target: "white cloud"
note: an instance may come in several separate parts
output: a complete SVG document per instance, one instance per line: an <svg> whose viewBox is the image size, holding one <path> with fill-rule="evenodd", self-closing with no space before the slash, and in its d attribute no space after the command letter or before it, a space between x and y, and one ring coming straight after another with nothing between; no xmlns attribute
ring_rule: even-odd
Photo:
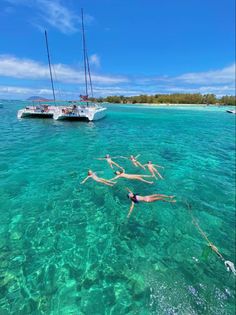
<svg viewBox="0 0 236 315"><path fill-rule="evenodd" d="M219 85L217 86L209 86L189 87L184 86L174 87L167 87L162 89L163 93L193 93L210 94L214 94L219 97L225 95L234 95L235 93L235 87L232 85Z"/></svg>
<svg viewBox="0 0 236 315"><path fill-rule="evenodd" d="M187 73L176 77L175 80L183 82L190 84L218 84L233 83L235 80L235 64L233 64L229 66L222 69L215 70L204 72Z"/></svg>
<svg viewBox="0 0 236 315"><path fill-rule="evenodd" d="M37 89L24 87L10 86L0 86L0 92L2 95L6 95L6 96L10 95L14 94L12 95L28 96L37 94L38 95L48 95L52 96L52 90L48 89Z"/></svg>
<svg viewBox="0 0 236 315"><path fill-rule="evenodd" d="M33 88L18 86L1 86L0 84L0 98L7 99L26 99L31 96L39 96L49 98L49 99L53 99L52 91L51 89L43 88L39 89L37 88ZM79 91L61 90L55 90L56 98L58 100L62 100L79 99Z"/></svg>
<svg viewBox="0 0 236 315"><path fill-rule="evenodd" d="M1 10L0 14L9 15L10 15L15 12L14 8L12 6L8 6L6 7L1 9Z"/></svg>
<svg viewBox="0 0 236 315"><path fill-rule="evenodd" d="M25 87L17 86L0 86L0 98L13 99L25 99L33 95L41 96L43 97L47 97L51 99L53 98L51 89L44 88L42 89ZM102 96L100 97L105 97L111 95L124 95L129 96L138 95L142 93L142 91L133 89L127 89L119 87L115 87L109 86L111 87L94 87L94 91L97 97ZM77 99L79 96L79 91L61 90L55 90L56 98L59 99Z"/></svg>
<svg viewBox="0 0 236 315"><path fill-rule="evenodd" d="M139 89L134 86L131 87L127 86L114 86L95 86L94 89L93 88L95 94L101 96L118 95L132 96L141 94L145 93L143 90Z"/></svg>
<svg viewBox="0 0 236 315"><path fill-rule="evenodd" d="M185 73L178 76L170 76L166 75L155 77L149 77L137 78L136 81L137 83L146 85L152 83L159 83L178 86L180 84L196 85L211 84L221 85L222 84L234 84L235 80L235 67L236 67L235 63L231 65L217 70L213 70L202 72L197 72Z"/></svg>
<svg viewBox="0 0 236 315"><path fill-rule="evenodd" d="M97 66L95 67L100 67L100 59L98 55L96 54L94 54L90 56L89 61L90 59L90 64L93 65Z"/></svg>
<svg viewBox="0 0 236 315"><path fill-rule="evenodd" d="M219 70L197 73L188 73L173 77L161 76L163 77L148 77L144 78L136 77L113 76L109 75L95 74L92 77L94 92L96 96L117 95L129 95L147 94L172 93L200 93L204 94L213 93L218 96L235 94L234 71L235 64ZM31 80L30 87L38 80L47 80L49 85L49 74L48 65L40 63L34 60L17 58L13 56L0 55L0 76L4 77L13 78L26 81L23 85L27 84L27 80ZM56 74L56 88L61 82L61 88L65 90L69 89L80 90L84 84L84 72L76 68L63 64L54 64L53 68ZM19 88L19 95L24 92L27 94L27 90ZM96 54L94 59L96 63L98 59ZM52 92L48 90L49 95ZM29 91L29 95L33 93Z"/></svg>
<svg viewBox="0 0 236 315"><path fill-rule="evenodd" d="M58 29L63 33L73 33L78 31L77 23L80 20L78 16L60 3L59 1L43 0L36 0L37 7L40 12L40 17L44 20L50 25Z"/></svg>
<svg viewBox="0 0 236 315"><path fill-rule="evenodd" d="M140 89L146 89L146 93L200 93L204 94L213 93L219 96L225 94L235 95L235 63L228 66L217 70L213 70L202 72L197 72L187 73L177 76L169 76L165 75L157 77L147 77L132 79L136 84L140 86Z"/></svg>
<svg viewBox="0 0 236 315"><path fill-rule="evenodd" d="M94 92L97 97L101 96L104 97L111 95L118 95L131 96L143 94L150 94L150 95L158 93L158 94L173 93L200 93L204 94L213 93L220 97L224 95L233 95L233 87L227 86L218 87L212 86L207 86L196 88L189 88L181 87L177 88L171 87L163 87L161 90L157 91L155 87L150 87L150 90L148 92L144 87L143 89L135 86L131 87L108 86L94 86ZM37 89L39 88L33 88L17 86L0 86L0 98L13 99L25 99L30 96L35 95L52 98L52 93L51 89L45 88ZM59 90L56 89L55 92L57 99L77 99L79 94L80 94L78 90L72 91L67 89Z"/></svg>
<svg viewBox="0 0 236 315"><path fill-rule="evenodd" d="M14 78L23 79L32 79L36 80L43 79L49 79L49 73L48 66L29 59L20 59L12 56L0 55L0 76L10 77ZM57 81L64 83L74 83L78 84L84 82L84 73L81 71L72 68L66 65L60 64L52 65L57 77ZM114 84L128 82L128 79L124 77L117 77L104 75L92 74L92 79L94 83L107 84Z"/></svg>
<svg viewBox="0 0 236 315"><path fill-rule="evenodd" d="M27 7L34 9L35 13L33 19L34 19L32 22L32 17L30 17L32 24L39 29L45 29L45 25L43 25L46 21L46 25L49 25L57 29L61 32L65 34L69 34L74 33L80 30L80 26L81 18L73 11L64 5L62 3L60 0L4 0L12 5L19 5ZM85 14L84 17L86 23L90 23L94 18L89 15Z"/></svg>

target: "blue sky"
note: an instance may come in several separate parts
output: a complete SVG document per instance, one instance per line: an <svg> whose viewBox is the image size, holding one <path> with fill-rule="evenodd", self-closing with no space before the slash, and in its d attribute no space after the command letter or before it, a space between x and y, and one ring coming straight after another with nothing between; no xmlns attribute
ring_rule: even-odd
<svg viewBox="0 0 236 315"><path fill-rule="evenodd" d="M48 31L50 51L53 65L57 98L76 98L84 92L82 60L81 24L80 9L84 7L86 36L88 51L91 67L95 96L152 94L161 93L213 93L217 95L234 94L235 66L235 5L234 0L87 0L0 0L0 28L1 32L0 51L0 98L11 98L24 99L32 95L40 95L51 98L50 84L44 35L44 29Z"/></svg>

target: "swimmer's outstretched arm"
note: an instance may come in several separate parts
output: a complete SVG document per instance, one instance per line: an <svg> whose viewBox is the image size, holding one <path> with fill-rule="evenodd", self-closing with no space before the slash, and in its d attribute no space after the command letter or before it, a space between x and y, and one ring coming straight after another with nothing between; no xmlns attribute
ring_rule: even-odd
<svg viewBox="0 0 236 315"><path fill-rule="evenodd" d="M136 161L137 165L144 169L145 171L145 166L143 165L138 161Z"/></svg>
<svg viewBox="0 0 236 315"><path fill-rule="evenodd" d="M94 159L101 160L106 160L106 158L96 158Z"/></svg>
<svg viewBox="0 0 236 315"><path fill-rule="evenodd" d="M136 159L142 154L137 154L139 155L135 156L135 160Z"/></svg>
<svg viewBox="0 0 236 315"><path fill-rule="evenodd" d="M164 170L164 167L156 164L154 164L152 165L160 168L163 168Z"/></svg>
<svg viewBox="0 0 236 315"><path fill-rule="evenodd" d="M91 176L87 176L81 183L82 184L84 184L90 177Z"/></svg>
<svg viewBox="0 0 236 315"><path fill-rule="evenodd" d="M121 176L119 175L118 175L113 178L108 181L112 181L119 178Z"/></svg>
<svg viewBox="0 0 236 315"><path fill-rule="evenodd" d="M126 158L122 156L115 156L110 158L113 158L111 159L120 158Z"/></svg>
<svg viewBox="0 0 236 315"><path fill-rule="evenodd" d="M126 187L126 191L127 189L129 193L133 193L132 192L128 187Z"/></svg>
<svg viewBox="0 0 236 315"><path fill-rule="evenodd" d="M134 206L135 205L133 201L132 200L131 206L129 212L127 216L127 218L129 218L133 210Z"/></svg>

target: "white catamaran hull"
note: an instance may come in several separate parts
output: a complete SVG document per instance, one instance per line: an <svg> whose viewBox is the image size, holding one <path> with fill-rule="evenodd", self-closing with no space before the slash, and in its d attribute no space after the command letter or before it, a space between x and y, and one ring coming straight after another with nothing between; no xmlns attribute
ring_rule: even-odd
<svg viewBox="0 0 236 315"><path fill-rule="evenodd" d="M67 113L61 109L56 110L53 116L54 119L57 120L83 120L94 121L99 120L105 117L106 113L106 108L91 108L87 107L89 108L79 108L68 113Z"/></svg>
<svg viewBox="0 0 236 315"><path fill-rule="evenodd" d="M54 110L50 110L46 112L45 111L41 111L30 109L22 109L17 112L17 116L19 119L22 118L53 118Z"/></svg>

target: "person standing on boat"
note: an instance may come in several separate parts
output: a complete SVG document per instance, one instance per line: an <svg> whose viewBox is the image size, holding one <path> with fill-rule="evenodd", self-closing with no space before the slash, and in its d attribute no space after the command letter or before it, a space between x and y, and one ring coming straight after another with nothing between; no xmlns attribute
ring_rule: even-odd
<svg viewBox="0 0 236 315"><path fill-rule="evenodd" d="M145 169L145 167L136 159L141 155L139 154L136 156L130 155L130 157L125 157L121 156L121 158L123 158L131 160L132 164L136 167L142 167L140 168Z"/></svg>
<svg viewBox="0 0 236 315"><path fill-rule="evenodd" d="M114 180L120 178L124 178L134 180L138 180L149 184L153 184L153 181L148 181L143 178L149 177L153 177L151 175L147 175L131 174L126 174L123 170L122 172L118 171L117 171L114 173L118 176L116 176L110 180Z"/></svg>
<svg viewBox="0 0 236 315"><path fill-rule="evenodd" d="M119 168L123 171L124 171L124 168L123 168L115 162L113 161L109 154L108 154L103 158L96 158L99 160L106 160L108 164L109 164L112 169L113 169L113 165ZM115 158L117 157L112 157Z"/></svg>
<svg viewBox="0 0 236 315"><path fill-rule="evenodd" d="M127 189L129 192L127 196L131 201L131 205L127 216L129 218L134 208L135 204L139 203L140 202L144 202L148 203L158 201L171 202L175 202L177 201L172 199L176 196L169 196L161 194L156 194L145 196L137 195L139 194L134 194L131 190L127 188Z"/></svg>
<svg viewBox="0 0 236 315"><path fill-rule="evenodd" d="M88 172L88 176L80 183L83 184L90 178L91 178L95 181L109 186L114 186L115 182L113 182L113 181L98 177L96 174L97 173L92 172L92 170L89 170Z"/></svg>
<svg viewBox="0 0 236 315"><path fill-rule="evenodd" d="M144 164L144 168L146 165L149 171L152 175L154 177L157 179L156 174L162 179L163 179L162 175L160 174L156 168L156 167L163 168L165 168L156 164L152 164L151 160L150 162L149 160L147 164Z"/></svg>

